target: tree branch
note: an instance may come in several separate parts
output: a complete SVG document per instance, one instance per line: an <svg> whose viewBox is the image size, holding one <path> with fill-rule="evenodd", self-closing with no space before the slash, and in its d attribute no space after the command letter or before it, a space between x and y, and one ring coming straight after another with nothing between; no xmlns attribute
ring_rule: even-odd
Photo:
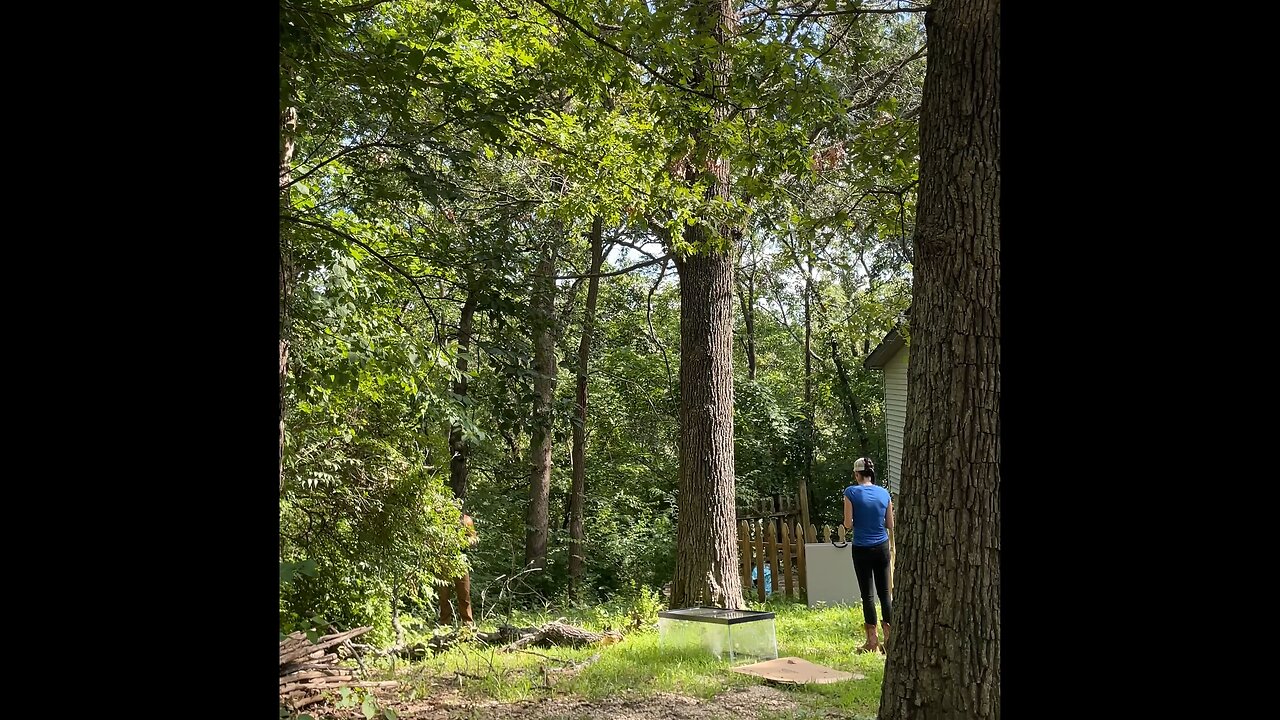
<svg viewBox="0 0 1280 720"><path fill-rule="evenodd" d="M640 66L667 85L714 101L721 102L734 106L734 104L726 99L718 98L712 93L708 93L683 84L665 75L647 63L599 35L593 33L587 29L580 23L561 11L541 0L532 0L537 4L572 26L594 41L612 50Z"/></svg>
<svg viewBox="0 0 1280 720"><path fill-rule="evenodd" d="M872 106L880 100L879 96L907 65L924 55L928 44L924 44L910 56L900 63L871 94L871 96L867 101L851 107L846 112L846 114L851 114Z"/></svg>
<svg viewBox="0 0 1280 720"><path fill-rule="evenodd" d="M795 18L815 18L848 15L889 14L906 13L927 12L933 8L928 7L923 8L883 9L856 9L818 12L814 13L795 14L777 13L772 13L768 11L761 11L761 14L768 14L774 17Z"/></svg>
<svg viewBox="0 0 1280 720"><path fill-rule="evenodd" d="M427 297L418 282L404 270L367 244L346 232L325 224L287 215L280 215L281 219L308 226L329 231L361 247L374 256L390 269L401 275L409 281L424 303L424 307L433 319L433 336L436 343L441 343L440 329L441 325L439 318L434 312Z"/></svg>
<svg viewBox="0 0 1280 720"><path fill-rule="evenodd" d="M346 147L337 153L319 163L306 172L294 178L286 184L281 185L281 191L283 191L312 175L320 169L330 163L355 151L379 145L377 143L371 143L367 144L359 144L352 146ZM281 171L282 177L290 171Z"/></svg>
<svg viewBox="0 0 1280 720"><path fill-rule="evenodd" d="M319 12L333 16L346 14L363 12L372 9L376 6L390 2L392 0L369 0L369 1L348 6L329 9L321 9L317 11Z"/></svg>
<svg viewBox="0 0 1280 720"><path fill-rule="evenodd" d="M763 8L742 13L741 18L753 17L760 15L768 15L773 17L796 18L802 18L809 17L816 18L832 16L853 15L886 14L911 13L927 12L932 10L932 6L914 7L899 7L893 8L852 8L844 10L835 10L819 12L789 13Z"/></svg>
<svg viewBox="0 0 1280 720"><path fill-rule="evenodd" d="M588 274L584 274L576 279L563 304L558 317L563 318L567 321L571 316L575 308L577 293L583 279L591 276ZM614 243L610 242L602 250L601 258L605 257L613 250Z"/></svg>
<svg viewBox="0 0 1280 720"><path fill-rule="evenodd" d="M663 279L668 268L668 263L663 261L660 274L651 288L648 294L646 304L646 313L649 332L652 339L661 351L667 376L668 388L669 397L673 386L673 378L667 352L664 345L662 344L655 331L652 320L652 300L654 293L658 288Z"/></svg>
<svg viewBox="0 0 1280 720"><path fill-rule="evenodd" d="M620 245L636 251L657 262L658 257L645 250L640 246L620 239L613 241L613 244Z"/></svg>
<svg viewBox="0 0 1280 720"><path fill-rule="evenodd" d="M623 269L606 273L596 274L581 274L558 276L553 277L555 280L578 279L583 278L598 277L602 278L615 276L625 274L644 267L668 260L673 256L670 253L661 257L633 265Z"/></svg>

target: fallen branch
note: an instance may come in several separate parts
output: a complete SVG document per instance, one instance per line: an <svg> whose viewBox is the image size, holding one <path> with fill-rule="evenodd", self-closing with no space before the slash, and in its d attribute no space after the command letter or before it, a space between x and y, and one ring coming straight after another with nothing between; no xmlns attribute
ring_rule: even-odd
<svg viewBox="0 0 1280 720"><path fill-rule="evenodd" d="M540 653L534 651L519 649L513 649L512 651L539 657L553 662L557 662L568 665L574 665L573 661L571 660L560 658L556 658Z"/></svg>
<svg viewBox="0 0 1280 720"><path fill-rule="evenodd" d="M564 617L539 627L518 627L505 625L492 632L483 632L469 629L436 635L425 642L397 644L375 653L384 657L392 655L410 660L422 659L430 654L439 654L461 644L477 644L487 646L501 646L500 652L520 651L552 660L556 659L524 649L531 646L544 648L559 647L580 647L593 644L610 644L620 641L623 635L615 630L598 633L567 624ZM352 646L367 651L373 649L365 645Z"/></svg>
<svg viewBox="0 0 1280 720"><path fill-rule="evenodd" d="M340 687L356 679L351 675L339 675L335 676L329 676L312 681L306 681L285 685L280 688L280 693L288 694L296 690L307 689L327 689Z"/></svg>
<svg viewBox="0 0 1280 720"><path fill-rule="evenodd" d="M580 663L572 663L567 667L563 668L551 669L544 665L541 668L543 679L543 689L551 689L555 684L563 680L573 678L584 669L596 661L600 658L600 653L597 653Z"/></svg>
<svg viewBox="0 0 1280 720"><path fill-rule="evenodd" d="M340 652L345 649L356 661L362 672L367 672L360 655L355 649L354 645L350 642L350 637L343 639L342 644L338 652ZM330 624L330 629L337 633L337 628ZM398 617L393 619L398 623ZM402 638L403 634L402 628L400 632Z"/></svg>
<svg viewBox="0 0 1280 720"><path fill-rule="evenodd" d="M310 696L305 696L290 702L291 707L295 710L303 708L315 703L321 702L324 698L324 694L317 694Z"/></svg>
<svg viewBox="0 0 1280 720"><path fill-rule="evenodd" d="M558 647L562 646L577 647L598 643L611 644L622 640L621 634L615 631L608 631L604 633L597 633L566 624L561 619L546 624L532 633L526 634L517 640L502 648L502 652L508 652L532 645L540 647Z"/></svg>

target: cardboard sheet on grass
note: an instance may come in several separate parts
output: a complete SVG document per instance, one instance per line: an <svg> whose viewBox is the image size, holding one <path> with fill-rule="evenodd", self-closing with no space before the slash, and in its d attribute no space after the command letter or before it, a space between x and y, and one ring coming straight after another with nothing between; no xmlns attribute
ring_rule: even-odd
<svg viewBox="0 0 1280 720"><path fill-rule="evenodd" d="M771 681L790 684L826 684L851 680L866 679L864 674L840 671L815 664L797 657L784 657L758 663L730 668L735 672L764 678Z"/></svg>

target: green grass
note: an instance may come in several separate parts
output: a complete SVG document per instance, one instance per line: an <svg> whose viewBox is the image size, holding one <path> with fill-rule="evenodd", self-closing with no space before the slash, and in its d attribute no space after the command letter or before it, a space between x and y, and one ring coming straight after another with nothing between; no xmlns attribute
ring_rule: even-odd
<svg viewBox="0 0 1280 720"><path fill-rule="evenodd" d="M642 629L627 631L621 644L578 649L558 648L533 650L553 658L580 663L599 653L599 658L573 676L557 679L554 670L565 665L525 653L501 653L495 648L465 645L408 666L401 660L398 676L422 697L432 694L431 685L445 680L457 686L464 695L509 702L546 696L542 667L550 668L555 693L599 699L626 693L650 694L660 692L678 693L708 699L727 690L764 682L728 670L731 663L697 651L681 652L660 649L653 603L641 603ZM824 685L780 686L799 707L799 717L822 717L829 709L852 717L873 717L877 711L884 668L884 656L877 654L854 654L854 649L865 641L861 609L855 605L810 609L799 603L774 600L766 603L751 603L752 608L774 610L780 656L796 656L831 668L864 674L867 679ZM511 620L514 625L534 625L564 616L572 624L595 630L626 628L637 611L635 606L614 605L550 613L517 613ZM797 712L789 711L780 717L797 717Z"/></svg>

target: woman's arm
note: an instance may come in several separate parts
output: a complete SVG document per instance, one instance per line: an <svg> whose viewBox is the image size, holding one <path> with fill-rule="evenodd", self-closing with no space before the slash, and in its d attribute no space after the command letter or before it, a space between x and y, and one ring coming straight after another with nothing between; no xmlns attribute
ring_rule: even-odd
<svg viewBox="0 0 1280 720"><path fill-rule="evenodd" d="M845 528L851 530L853 526L853 512L852 505L848 497L844 496L844 519L843 523Z"/></svg>
<svg viewBox="0 0 1280 720"><path fill-rule="evenodd" d="M892 502L891 499L887 505L885 521L885 527L891 530L894 526L894 516Z"/></svg>

